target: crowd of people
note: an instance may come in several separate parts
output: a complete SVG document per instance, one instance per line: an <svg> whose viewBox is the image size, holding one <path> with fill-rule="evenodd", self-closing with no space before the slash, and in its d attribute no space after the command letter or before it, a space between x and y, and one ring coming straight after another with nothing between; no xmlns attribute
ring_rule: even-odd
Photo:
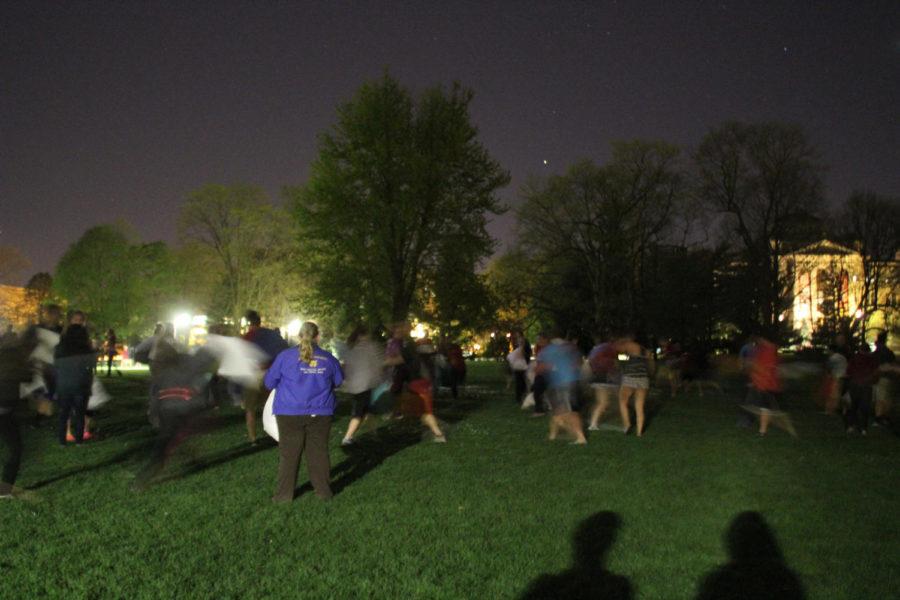
<svg viewBox="0 0 900 600"><path fill-rule="evenodd" d="M390 331L384 346L367 326L357 326L336 355L322 346L318 326L310 321L301 325L298 344L290 347L277 329L263 327L261 315L251 309L245 316L247 330L238 338L221 327L211 327L206 345L190 351L176 340L172 324L162 324L132 351L132 359L150 365L147 416L159 433L147 462L137 474L134 485L138 491L152 484L183 440L208 429L210 411L229 403L239 404L244 411L248 443L256 446L258 417L267 403L272 415L280 452L274 502L290 502L294 497L299 465L304 454L314 493L324 500L331 498L329 444L338 388L352 396L351 418L340 443L350 447L374 413L388 419L417 419L437 444L448 440L433 410L437 387L444 384L456 399L467 374L461 346L450 339L413 339L409 323L398 323ZM640 437L646 433L648 393L656 380L662 380L673 396L690 386L716 385L707 355L696 349L686 351L670 340L661 349L642 343L630 332L599 339L585 356L575 342L552 332L539 334L533 346L522 331L512 333L512 349L506 357L516 402L539 418L549 414L547 439L568 438L573 445L587 445L583 414L589 431L617 430ZM56 411L56 439L61 446L78 445L91 438L89 406L98 393L96 378L98 355L106 360L106 375L111 377L117 349L116 333L110 328L101 344L92 343L83 312L70 311L63 327L60 307L46 306L38 323L19 335L5 334L0 342L0 436L8 450L0 485L0 497L12 497L22 458L22 436L15 409L24 399L32 402L38 421ZM844 335L834 340L820 394L824 412L842 415L848 433L867 433L869 423L886 424L891 410L889 372L900 370L883 333L872 351L864 341L852 348ZM740 367L746 378L747 394L739 399L747 423L755 415L761 437L775 424L795 434L789 415L778 406L784 377L776 344L756 335L739 351ZM610 407L617 405L622 425L609 424Z"/></svg>
<svg viewBox="0 0 900 600"><path fill-rule="evenodd" d="M429 339L412 340L409 323L395 324L383 349L365 326L357 327L343 346L341 361L321 346L318 327L310 321L301 325L299 345L290 347L277 329L263 327L260 315L252 309L245 314L247 330L238 338L221 327L211 327L206 345L190 351L176 340L172 324L158 323L152 335L133 348L132 359L150 366L147 417L159 434L147 462L137 474L134 487L141 491L153 482L177 447L192 435L208 429L210 411L233 402L244 410L248 442L256 446L259 414L268 398L276 421L279 446L278 483L273 501L292 500L301 455L305 454L312 483L319 497L330 498L328 443L338 387L353 397L352 418L341 445L352 445L363 423L376 411L388 418L418 418L436 443L447 441L434 412L435 387L442 380L456 398L467 368L459 345L445 338L437 346ZM20 335L4 334L0 348L0 434L10 453L4 467L0 497L12 497L22 458L22 434L15 410L23 401L30 401L40 417L55 412L57 417L56 437L60 446L77 446L92 438L88 427L92 399L98 394L96 376L99 355L110 377L117 336L111 328L99 349L90 339L84 312L70 311L64 327L59 306L42 308L40 322Z"/></svg>
<svg viewBox="0 0 900 600"><path fill-rule="evenodd" d="M586 444L582 414L587 415L588 431L610 429L642 437L646 428L648 391L654 381L661 381L673 398L681 391L694 387L702 397L704 386L722 391L707 354L697 346L687 351L671 339L662 347L654 349L638 342L633 334L625 333L597 339L590 351L583 356L575 340L568 340L555 334L539 334L533 347L519 330L512 335L513 348L506 357L515 392L515 401L525 409L533 407L533 415L539 417L551 413L548 439L556 440L560 431L568 432L572 444ZM900 371L894 353L888 348L886 332L881 332L876 339L874 352L862 339L852 350L845 335L838 336L828 358L820 395L825 412L842 416L848 434L859 433L866 435L869 423L887 427L891 410L891 376ZM739 352L740 368L748 390L737 400L742 413L739 424L749 426L757 418L759 436L766 436L772 423L796 435L790 415L779 406L785 378L817 371L802 362L791 366L782 364L777 346L762 336L753 335ZM621 425L602 423L613 403L617 399Z"/></svg>

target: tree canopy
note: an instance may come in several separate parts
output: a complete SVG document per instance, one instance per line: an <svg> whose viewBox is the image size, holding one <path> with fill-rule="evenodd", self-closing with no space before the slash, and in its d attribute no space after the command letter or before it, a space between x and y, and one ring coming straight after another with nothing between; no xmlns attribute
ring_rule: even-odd
<svg viewBox="0 0 900 600"><path fill-rule="evenodd" d="M313 282L313 297L322 307L343 314L346 320L365 319L380 323L407 318L410 312L420 312L430 293L448 320L460 315L450 315L451 300L445 295L483 285L474 273L480 261L492 252L495 243L486 230L487 217L504 211L496 196L497 190L508 183L509 176L482 146L468 114L473 93L457 84L429 89L416 98L387 74L382 79L363 85L352 100L340 107L335 127L320 136L319 153L306 186L286 189L300 230L304 274Z"/></svg>

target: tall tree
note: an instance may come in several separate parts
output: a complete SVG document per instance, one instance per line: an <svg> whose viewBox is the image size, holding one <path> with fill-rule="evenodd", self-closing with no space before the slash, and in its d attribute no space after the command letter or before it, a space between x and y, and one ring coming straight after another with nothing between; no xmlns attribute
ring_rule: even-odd
<svg viewBox="0 0 900 600"><path fill-rule="evenodd" d="M300 282L296 252L297 238L293 221L284 209L269 204L263 191L254 186L209 184L191 193L182 208L179 223L179 235L188 253L194 255L193 262L199 267L213 268L221 293L212 295L220 300L219 305L211 307L214 314L237 320L248 307L258 309L266 318L277 322L287 316L291 299L300 294Z"/></svg>
<svg viewBox="0 0 900 600"><path fill-rule="evenodd" d="M890 197L868 192L854 192L840 210L836 220L836 227L839 237L848 244L856 246L862 256L863 274L862 296L860 304L863 314L855 325L863 325L875 311L883 310L892 313L896 312L897 292L900 285L896 256L900 248L900 198Z"/></svg>
<svg viewBox="0 0 900 600"><path fill-rule="evenodd" d="M53 281L53 285L60 295L68 300L70 307L85 311L93 323L100 328L126 328L133 315L133 288L135 277L129 259L131 245L127 235L120 225L101 225L88 229L80 239L70 246L58 263Z"/></svg>
<svg viewBox="0 0 900 600"><path fill-rule="evenodd" d="M814 212L821 200L823 168L817 151L800 127L779 123L749 124L730 122L712 130L704 137L694 155L698 179L697 192L707 205L724 218L729 230L729 239L733 239L745 262L749 287L746 292L748 319L756 327L774 338L779 334L778 316L789 306L789 285L783 273L779 273L780 258L787 252L793 226Z"/></svg>
<svg viewBox="0 0 900 600"><path fill-rule="evenodd" d="M477 138L477 130L468 118L472 92L455 83L449 90L439 87L427 90L418 99L387 74L382 79L363 85L352 100L339 108L337 124L320 137L319 156L312 166L312 175L304 187L285 190L292 201L305 254L304 269L313 282L315 295L323 305L344 313L348 319L364 318L377 322L405 319L418 305L424 284L437 278L442 267L473 285L475 265L493 250L493 241L486 231L487 216L503 212L495 192L509 181L508 174L492 159ZM450 268L449 254L460 254L467 269ZM441 285L434 286L435 293L441 294Z"/></svg>
<svg viewBox="0 0 900 600"><path fill-rule="evenodd" d="M575 165L563 175L534 181L526 188L524 202L517 215L521 235L541 274L542 284L536 292L536 302L554 316L558 326L568 329L578 326L596 330L628 326L644 330L646 323L645 301L647 296L644 273L648 257L654 246L664 239L685 198L683 176L677 160L679 150L663 142L632 141L614 144L612 158L607 165L597 166L585 160Z"/></svg>

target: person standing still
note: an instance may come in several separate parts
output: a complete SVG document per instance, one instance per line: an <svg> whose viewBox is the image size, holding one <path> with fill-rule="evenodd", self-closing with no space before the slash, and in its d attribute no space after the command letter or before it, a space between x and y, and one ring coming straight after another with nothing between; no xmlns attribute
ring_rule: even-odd
<svg viewBox="0 0 900 600"><path fill-rule="evenodd" d="M276 502L289 502L293 500L301 454L306 453L309 476L316 494L325 501L332 497L328 443L336 399L334 389L343 383L343 373L336 358L318 346L319 328L314 322L306 322L300 327L300 345L280 352L266 374L264 380L265 386L276 391L273 409L279 432L279 462L277 488L272 500Z"/></svg>

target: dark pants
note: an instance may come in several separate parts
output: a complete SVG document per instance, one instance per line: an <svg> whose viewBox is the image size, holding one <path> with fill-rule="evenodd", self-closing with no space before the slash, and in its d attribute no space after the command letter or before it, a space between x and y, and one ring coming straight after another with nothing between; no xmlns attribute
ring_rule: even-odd
<svg viewBox="0 0 900 600"><path fill-rule="evenodd" d="M279 462L277 488L272 500L286 503L293 499L301 456L305 450L309 477L316 494L323 499L330 499L332 495L330 484L330 462L328 444L332 420L332 416L300 416L276 415L279 434Z"/></svg>
<svg viewBox="0 0 900 600"><path fill-rule="evenodd" d="M451 367L448 369L449 373L449 384L451 391L452 399L458 399L458 391L459 385L465 381L466 372L463 370L458 370Z"/></svg>
<svg viewBox="0 0 900 600"><path fill-rule="evenodd" d="M0 414L0 438L7 447L9 452L8 457L3 466L2 477L2 483L10 486L15 483L20 466L23 450L23 444L20 429L12 412L5 414Z"/></svg>
<svg viewBox="0 0 900 600"><path fill-rule="evenodd" d="M209 428L210 423L207 418L206 405L201 398L187 401L183 400L164 400L159 402L157 414L159 425L158 435L149 460L136 477L139 485L147 482L162 470L169 458L181 442L193 435Z"/></svg>
<svg viewBox="0 0 900 600"><path fill-rule="evenodd" d="M72 426L72 432L77 444L83 442L84 426L84 418L88 396L83 394L59 393L58 439L59 443L64 445L66 441L67 424L71 416Z"/></svg>
<svg viewBox="0 0 900 600"><path fill-rule="evenodd" d="M873 387L870 385L856 385L851 383L849 386L849 392L851 400L851 404L845 415L845 421L846 427L854 427L861 431L866 431L872 410Z"/></svg>
<svg viewBox="0 0 900 600"><path fill-rule="evenodd" d="M543 414L545 412L544 395L547 389L547 383L545 377L542 375L536 375L532 387L532 392L534 396L535 405L534 410L535 413Z"/></svg>
<svg viewBox="0 0 900 600"><path fill-rule="evenodd" d="M513 370L513 374L515 387L515 399L517 404L521 405L527 393L527 386L526 371L518 370Z"/></svg>

